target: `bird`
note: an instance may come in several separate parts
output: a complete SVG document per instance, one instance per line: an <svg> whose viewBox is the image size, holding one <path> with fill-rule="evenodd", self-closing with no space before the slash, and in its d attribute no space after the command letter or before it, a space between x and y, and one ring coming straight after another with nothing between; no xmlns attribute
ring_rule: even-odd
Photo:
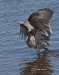
<svg viewBox="0 0 59 75"><path fill-rule="evenodd" d="M40 52L40 49L47 49L48 44L49 46L50 37L52 33L51 27L50 24L50 19L52 18L53 12L51 9L47 8L44 8L39 10L35 12L34 12L31 14L30 15L28 19L28 21L22 22L24 21L19 22L20 26L20 35L24 36L26 41L27 45L31 48L37 49L38 52Z"/></svg>

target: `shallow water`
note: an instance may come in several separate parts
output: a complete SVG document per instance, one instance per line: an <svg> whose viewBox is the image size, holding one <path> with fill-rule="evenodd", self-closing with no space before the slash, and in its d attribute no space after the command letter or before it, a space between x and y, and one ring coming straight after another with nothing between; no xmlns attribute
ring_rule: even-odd
<svg viewBox="0 0 59 75"><path fill-rule="evenodd" d="M59 75L59 22L58 24L59 20L59 1L57 0L48 0L50 1L44 0L0 0L0 75ZM19 35L20 31L19 21L26 21L29 16L31 13L36 11L37 10L41 9L42 8L49 8L53 10L54 12L53 16L50 22L51 24L51 28L53 33L52 33L49 47L47 48L50 50L46 51L41 51L40 56L40 58L37 54L37 51L35 49L31 49L27 46L25 41L23 40L25 39L21 39Z"/></svg>

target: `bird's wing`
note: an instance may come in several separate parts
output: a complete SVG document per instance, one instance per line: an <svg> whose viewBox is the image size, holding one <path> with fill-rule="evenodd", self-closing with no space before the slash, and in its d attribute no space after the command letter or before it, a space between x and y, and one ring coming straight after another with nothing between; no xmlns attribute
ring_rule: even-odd
<svg viewBox="0 0 59 75"><path fill-rule="evenodd" d="M49 40L50 40L48 36L44 36L46 35L42 32L40 31L37 31L35 37L36 41L36 45L39 49L44 48L46 48L49 44Z"/></svg>
<svg viewBox="0 0 59 75"><path fill-rule="evenodd" d="M51 31L50 28L49 21L51 18L53 14L53 11L49 9L46 8L39 10L36 12L35 12L29 16L28 20L35 29L40 29L38 30L44 32L46 36L49 35L50 31ZM49 29L49 34L48 32Z"/></svg>
<svg viewBox="0 0 59 75"><path fill-rule="evenodd" d="M45 8L44 9L38 10L37 13L40 14L40 19L50 20L52 16L53 12L52 10Z"/></svg>
<svg viewBox="0 0 59 75"><path fill-rule="evenodd" d="M30 32L35 28L28 22L20 22L20 35L21 33L23 37L24 34L24 36L28 36L29 35L29 31Z"/></svg>
<svg viewBox="0 0 59 75"><path fill-rule="evenodd" d="M38 11L33 13L29 16L28 21L31 23L34 19L34 21L39 20L41 22L45 22L46 24L46 20L48 23L51 18L53 14L53 11L49 9L45 8L44 9L38 10Z"/></svg>
<svg viewBox="0 0 59 75"><path fill-rule="evenodd" d="M20 35L22 35L22 37L25 36L27 36L28 32L28 28L25 26L23 25L25 24L20 24Z"/></svg>

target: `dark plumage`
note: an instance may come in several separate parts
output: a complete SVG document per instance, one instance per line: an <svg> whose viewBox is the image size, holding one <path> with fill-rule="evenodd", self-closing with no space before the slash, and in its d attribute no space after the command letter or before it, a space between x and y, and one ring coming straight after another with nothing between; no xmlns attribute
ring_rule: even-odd
<svg viewBox="0 0 59 75"><path fill-rule="evenodd" d="M51 18L53 14L53 11L47 8L46 8L39 10L31 14L28 19L28 22L20 22L20 31L22 34L23 35L27 38L26 39L27 44L30 48L34 48L38 50L44 48L45 48L49 45L48 41L49 43L50 36L52 32L50 26L49 21Z"/></svg>

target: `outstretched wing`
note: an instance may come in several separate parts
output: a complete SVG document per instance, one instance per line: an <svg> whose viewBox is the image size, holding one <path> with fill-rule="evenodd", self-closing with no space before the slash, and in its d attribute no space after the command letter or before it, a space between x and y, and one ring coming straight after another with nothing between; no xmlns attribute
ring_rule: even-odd
<svg viewBox="0 0 59 75"><path fill-rule="evenodd" d="M38 29L46 34L47 31L48 33L49 34L51 30L50 29L49 20L51 19L53 12L52 10L45 8L44 9L38 10L38 11L34 13L29 16L28 20L35 29ZM49 30L49 31L48 32L48 30Z"/></svg>
<svg viewBox="0 0 59 75"><path fill-rule="evenodd" d="M44 9L38 10L37 13L40 14L40 19L44 19L49 21L51 19L53 12L52 10L46 8Z"/></svg>
<svg viewBox="0 0 59 75"><path fill-rule="evenodd" d="M35 28L28 22L20 22L20 35L21 33L23 37L24 34L24 36L28 36L29 35L29 31L30 32Z"/></svg>
<svg viewBox="0 0 59 75"><path fill-rule="evenodd" d="M48 23L52 16L53 12L52 10L45 8L40 10L39 10L36 12L30 15L28 19L29 22L33 24L32 25L34 25L34 23L38 22L43 23Z"/></svg>

